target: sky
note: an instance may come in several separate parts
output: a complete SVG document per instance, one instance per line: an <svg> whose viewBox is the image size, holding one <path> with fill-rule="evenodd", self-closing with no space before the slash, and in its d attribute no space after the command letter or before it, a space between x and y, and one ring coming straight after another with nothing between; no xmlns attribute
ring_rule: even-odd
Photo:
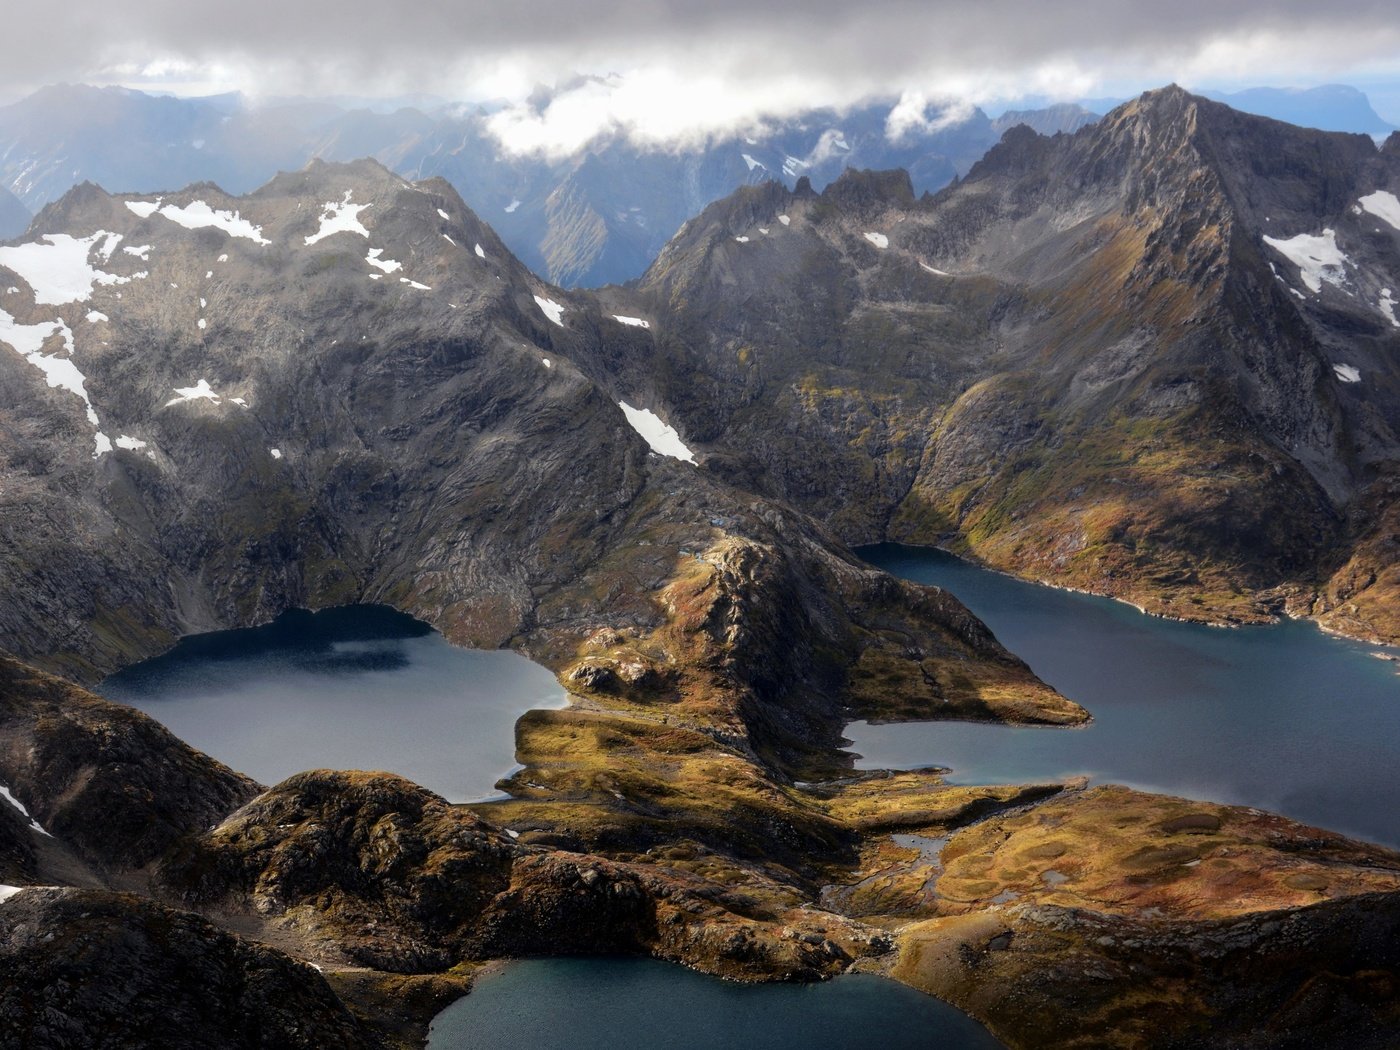
<svg viewBox="0 0 1400 1050"><path fill-rule="evenodd" d="M825 104L839 108L873 96L898 97L910 122L939 120L950 100L999 108L1024 100L1125 97L1172 81L1200 89L1372 82L1380 106L1400 81L1400 19L1393 1L1241 0L1066 0L1056 3L1009 0L709 0L462 0L401 4L373 0L243 0L237 5L195 0L60 0L55 9L43 4L9 5L0 50L0 102L55 82L120 85L187 95L239 90L251 95L437 96L454 100L500 99L509 102L496 117L497 134L520 149L566 151L601 130L620 126L642 141L680 141ZM589 74L542 107L523 104L532 88L571 72Z"/></svg>

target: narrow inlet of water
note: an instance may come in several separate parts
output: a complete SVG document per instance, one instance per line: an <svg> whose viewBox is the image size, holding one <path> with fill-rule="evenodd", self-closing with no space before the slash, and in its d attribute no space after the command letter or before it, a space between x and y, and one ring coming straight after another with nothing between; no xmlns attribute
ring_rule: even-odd
<svg viewBox="0 0 1400 1050"><path fill-rule="evenodd" d="M1302 821L1400 848L1400 676L1396 650L1329 636L1305 621L1229 630L1150 617L1123 603L1015 580L933 549L884 544L858 551L867 561L905 579L941 586L956 595L1047 683L1090 709L1095 722L1083 729L1048 729L947 722L871 725L860 721L846 728L860 768L952 767L951 782L969 784L1053 780L1077 774L1143 789L1272 810Z"/></svg>

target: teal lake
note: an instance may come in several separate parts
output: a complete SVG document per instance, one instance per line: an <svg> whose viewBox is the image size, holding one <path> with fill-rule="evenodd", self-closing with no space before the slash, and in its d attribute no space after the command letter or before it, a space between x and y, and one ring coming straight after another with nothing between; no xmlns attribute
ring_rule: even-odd
<svg viewBox="0 0 1400 1050"><path fill-rule="evenodd" d="M995 1050L1003 1045L976 1022L949 1005L890 980L870 975L845 975L821 984L738 984L704 976L679 966L646 959L536 959L515 963L479 981L471 993L440 1013L433 1023L427 1050L814 1050L860 1050Z"/></svg>

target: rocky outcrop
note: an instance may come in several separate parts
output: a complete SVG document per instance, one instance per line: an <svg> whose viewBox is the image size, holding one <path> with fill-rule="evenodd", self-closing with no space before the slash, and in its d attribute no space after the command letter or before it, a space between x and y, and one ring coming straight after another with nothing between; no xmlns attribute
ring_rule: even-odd
<svg viewBox="0 0 1400 1050"><path fill-rule="evenodd" d="M508 885L514 850L503 833L412 783L390 775L316 771L301 774L266 792L198 838L164 865L162 879L179 899L191 904L206 904L232 898L299 930L309 944L371 968L409 972L445 971L456 961L447 948L464 944L486 905Z"/></svg>
<svg viewBox="0 0 1400 1050"><path fill-rule="evenodd" d="M654 863L624 863L594 855L548 849L507 832L407 781L387 774L317 771L296 776L263 794L212 830L191 840L162 867L162 884L187 905L219 909L248 909L311 958L401 973L440 973L465 960L548 954L644 953L682 961L707 971L742 979L815 978L840 971L853 957L880 951L884 941L858 924L834 918L829 932L807 939L792 932L791 922L808 934L821 920L791 915L789 891L753 872L738 892L679 867ZM673 846L686 834L683 827L669 838Z"/></svg>
<svg viewBox="0 0 1400 1050"><path fill-rule="evenodd" d="M74 1046L217 1050L342 1047L369 1050L382 1044L348 1012L315 969L275 951L234 937L196 916L174 911L138 897L88 890L37 888L23 891L0 904L0 1046L8 1050L57 1050Z"/></svg>
<svg viewBox="0 0 1400 1050"><path fill-rule="evenodd" d="M75 848L89 863L111 871L138 868L158 858L182 837L213 824L259 790L255 783L183 743L145 714L99 698L69 683L0 655L0 778L47 831Z"/></svg>

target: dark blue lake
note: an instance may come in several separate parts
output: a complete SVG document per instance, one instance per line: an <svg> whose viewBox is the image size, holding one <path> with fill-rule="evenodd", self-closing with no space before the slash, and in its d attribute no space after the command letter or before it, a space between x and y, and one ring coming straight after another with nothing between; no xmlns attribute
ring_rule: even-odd
<svg viewBox="0 0 1400 1050"><path fill-rule="evenodd" d="M316 612L292 611L263 627L187 637L165 654L105 679L98 692L151 715L188 743L264 783L273 784L297 772L315 768L387 770L404 776L458 803L492 796L495 782L515 766L514 724L528 709L563 707L567 699L552 673L515 652L469 650L452 646L427 625L387 607L360 605Z"/></svg>
<svg viewBox="0 0 1400 1050"><path fill-rule="evenodd" d="M1047 683L1088 708L1096 721L1083 729L1041 729L945 722L889 725L852 724L846 731L862 768L950 766L956 783L1025 782L1085 773L1103 782L1273 810L1300 820L1400 848L1400 664L1376 657L1398 652L1330 636L1305 621L1230 630L1152 618L1121 602L1021 582L930 549L887 544L860 549L864 559L906 579L942 586L956 595Z"/></svg>
<svg viewBox="0 0 1400 1050"><path fill-rule="evenodd" d="M438 1015L429 1034L428 1050L808 1050L858 1050L993 1050L1002 1046L985 1029L953 1007L890 980L870 975L846 975L818 985L742 985L710 978L676 965L638 959L548 959L517 962L479 981L471 993Z"/></svg>

